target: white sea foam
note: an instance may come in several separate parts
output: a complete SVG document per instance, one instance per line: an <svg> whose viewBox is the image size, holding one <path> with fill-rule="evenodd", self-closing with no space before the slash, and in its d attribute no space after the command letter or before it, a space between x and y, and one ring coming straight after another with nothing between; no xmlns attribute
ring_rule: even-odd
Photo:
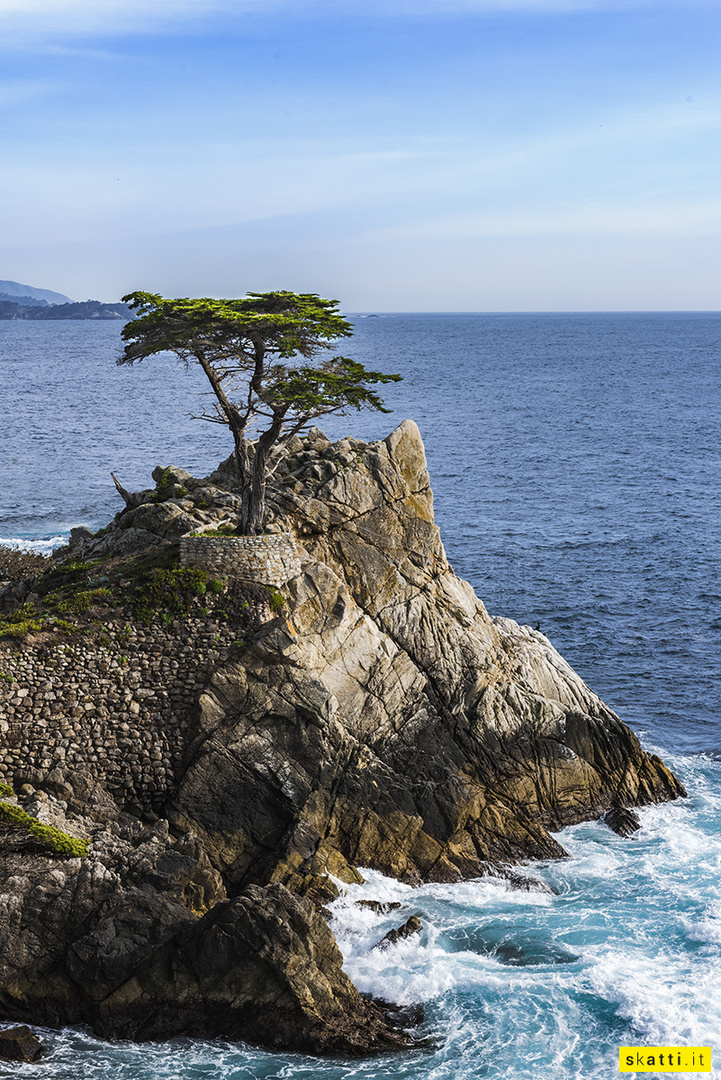
<svg viewBox="0 0 721 1080"><path fill-rule="evenodd" d="M57 548L67 544L69 537L69 532L66 534L59 534L49 538L35 539L12 537L8 538L0 537L0 546L7 547L16 550L35 552L43 554L49 554Z"/></svg>
<svg viewBox="0 0 721 1080"><path fill-rule="evenodd" d="M716 899L708 904L701 917L696 919L689 917L683 920L684 926L690 940L704 942L713 945L721 945L721 900Z"/></svg>
<svg viewBox="0 0 721 1080"><path fill-rule="evenodd" d="M513 891L503 880L483 879L455 885L429 885L414 889L368 871L364 885L347 887L333 906L334 927L349 975L362 991L400 1003L424 1002L430 1028L442 1042L418 1075L436 1080L471 1080L479 1075L479 1062L488 1078L531 1078L550 1069L566 1078L601 1080L616 1071L619 1044L710 1045L721 1028L721 1001L715 988L721 984L721 897L718 885L721 843L716 831L719 763L705 760L688 772L690 800L640 810L642 828L631 838L621 838L599 823L584 823L558 834L571 858L528 869L556 887L556 895ZM423 931L384 950L372 948L390 928L400 926L413 913L421 919ZM356 906L360 898L401 903L401 907L383 914Z"/></svg>
<svg viewBox="0 0 721 1080"><path fill-rule="evenodd" d="M721 981L721 966L717 957L700 960L671 950L661 950L654 956L649 956L641 950L630 947L617 950L610 949L598 958L589 973L589 983L595 993L616 1004L618 1015L631 1022L641 1042L650 1045L709 1045L715 1042L721 1029L721 999L717 993Z"/></svg>

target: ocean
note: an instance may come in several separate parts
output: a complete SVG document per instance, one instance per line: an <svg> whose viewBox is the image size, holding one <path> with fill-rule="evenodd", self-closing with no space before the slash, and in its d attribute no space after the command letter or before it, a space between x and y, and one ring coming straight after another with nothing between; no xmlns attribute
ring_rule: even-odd
<svg viewBox="0 0 721 1080"><path fill-rule="evenodd" d="M417 421L425 441L438 523L454 570L471 583L491 613L540 627L589 685L672 767L688 789L689 799L640 811L642 830L625 840L593 821L557 834L571 859L527 867L553 890L547 894L515 891L489 880L413 889L372 873L333 905L333 925L349 974L360 989L399 1003L423 1002L425 1045L410 1052L358 1062L326 1061L223 1043L183 1040L146 1045L104 1043L85 1031L39 1031L51 1050L41 1066L0 1067L0 1076L134 1080L276 1080L535 1078L603 1080L618 1073L618 1046L713 1045L721 1077L721 671L721 314L392 314L351 316L356 335L341 350L372 368L403 374L404 381L384 388L393 415L357 414L322 424L329 436L382 437L408 415ZM200 475L232 450L228 431L192 418L207 402L202 376L167 357L119 369L120 329L116 323L0 322L0 540L51 550L78 524L101 527L122 507L109 471L129 490L150 486L153 466L175 464ZM370 952L373 943L412 913L421 917L423 932L385 952ZM359 897L401 901L403 908L384 917L354 906Z"/></svg>

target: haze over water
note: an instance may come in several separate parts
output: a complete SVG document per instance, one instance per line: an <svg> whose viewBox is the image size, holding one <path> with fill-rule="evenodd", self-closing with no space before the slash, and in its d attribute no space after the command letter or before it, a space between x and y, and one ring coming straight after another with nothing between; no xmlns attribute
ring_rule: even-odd
<svg viewBox="0 0 721 1080"><path fill-rule="evenodd" d="M470 581L491 613L538 625L593 689L675 770L689 790L689 800L641 811L643 829L627 841L594 822L558 834L571 859L528 869L553 887L553 895L514 892L488 881L412 890L374 875L334 906L334 925L349 971L359 988L399 1002L425 1002L429 1046L408 1054L349 1064L198 1042L143 1046L103 1044L86 1033L46 1033L53 1052L41 1067L23 1066L23 1075L61 1080L72 1077L165 1078L367 1078L580 1077L600 1080L618 1072L618 1045L713 1044L721 1028L720 731L721 570L721 314L415 315L353 316L357 334L341 350L374 368L403 374L404 382L385 389L392 416L362 414L323 423L329 436L382 437L408 415L417 421L425 440L438 524L455 571ZM204 406L202 378L168 358L131 369L113 366L121 345L117 324L0 322L1 452L0 538L50 541L78 523L100 528L122 505L108 476L111 469L128 489L148 487L153 466L176 464L202 475L232 449L228 431L187 418ZM385 953L370 953L370 945L413 912L423 919L423 934ZM383 918L352 906L358 896L399 900L408 907Z"/></svg>

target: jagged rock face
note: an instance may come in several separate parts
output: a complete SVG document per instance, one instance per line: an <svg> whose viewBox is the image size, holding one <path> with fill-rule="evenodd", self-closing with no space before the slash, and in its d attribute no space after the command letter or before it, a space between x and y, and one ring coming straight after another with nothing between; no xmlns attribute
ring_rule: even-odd
<svg viewBox="0 0 721 1080"><path fill-rule="evenodd" d="M548 830L602 814L613 804L641 804L677 797L684 790L658 759L644 754L636 738L570 668L542 634L505 619L491 619L467 583L456 577L449 565L435 524L423 446L416 425L408 420L385 440L354 452L349 439L333 447L319 438L296 474L287 474L269 496L274 518L294 531L307 554L302 573L286 585L288 620L271 625L235 663L218 672L201 699L198 732L174 808L177 822L197 830L232 890L253 881L283 881L293 889L322 898L326 873L353 881L360 867L374 868L409 881L452 880L487 872L490 864L565 854Z"/></svg>
<svg viewBox="0 0 721 1080"><path fill-rule="evenodd" d="M174 842L165 820L151 830L129 816L101 825L88 818L71 818L71 827L92 834L90 853L85 859L60 859L37 853L4 851L0 888L0 1016L51 1025L89 1023L99 1035L112 1038L157 1039L180 1035L221 1036L314 1053L360 1054L408 1045L410 1039L385 1018L377 1007L361 998L342 969L342 957L325 922L308 901L295 897L282 885L251 886L229 902L219 874L213 870L197 838L187 835ZM65 803L49 798L55 822L66 827Z"/></svg>
<svg viewBox="0 0 721 1080"><path fill-rule="evenodd" d="M188 838L173 844L165 822L150 830L131 817L100 825L88 818L74 818L71 827L93 837L89 856L83 859L60 859L39 853L27 854L4 848L0 881L0 1007L4 1016L52 1024L92 1022L99 1001L130 977L141 959L162 941L173 937L184 925L192 924L226 895L220 876L211 866L198 841ZM51 821L64 826L64 804L51 799L57 809Z"/></svg>
<svg viewBox="0 0 721 1080"><path fill-rule="evenodd" d="M407 1046L410 1038L390 1027L376 1006L362 999L342 970L342 957L330 930L310 903L293 896L281 884L264 887L250 886L232 901L218 903L206 917L157 950L133 972L133 977L102 1002L98 1033L137 1039L170 1037L180 1031L191 1035L245 1039L274 1048L294 1047L298 1051L352 1055Z"/></svg>
<svg viewBox="0 0 721 1080"><path fill-rule="evenodd" d="M33 1063L42 1058L43 1050L42 1044L26 1025L0 1031L0 1059L4 1060Z"/></svg>

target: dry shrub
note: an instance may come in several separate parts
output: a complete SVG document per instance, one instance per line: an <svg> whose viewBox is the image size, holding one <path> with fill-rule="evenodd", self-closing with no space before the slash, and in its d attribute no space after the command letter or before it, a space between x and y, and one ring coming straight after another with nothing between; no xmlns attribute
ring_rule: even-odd
<svg viewBox="0 0 721 1080"><path fill-rule="evenodd" d="M0 580L7 580L18 582L33 576L39 575L52 568L54 564L52 558L37 552L14 549L4 546L0 546Z"/></svg>

